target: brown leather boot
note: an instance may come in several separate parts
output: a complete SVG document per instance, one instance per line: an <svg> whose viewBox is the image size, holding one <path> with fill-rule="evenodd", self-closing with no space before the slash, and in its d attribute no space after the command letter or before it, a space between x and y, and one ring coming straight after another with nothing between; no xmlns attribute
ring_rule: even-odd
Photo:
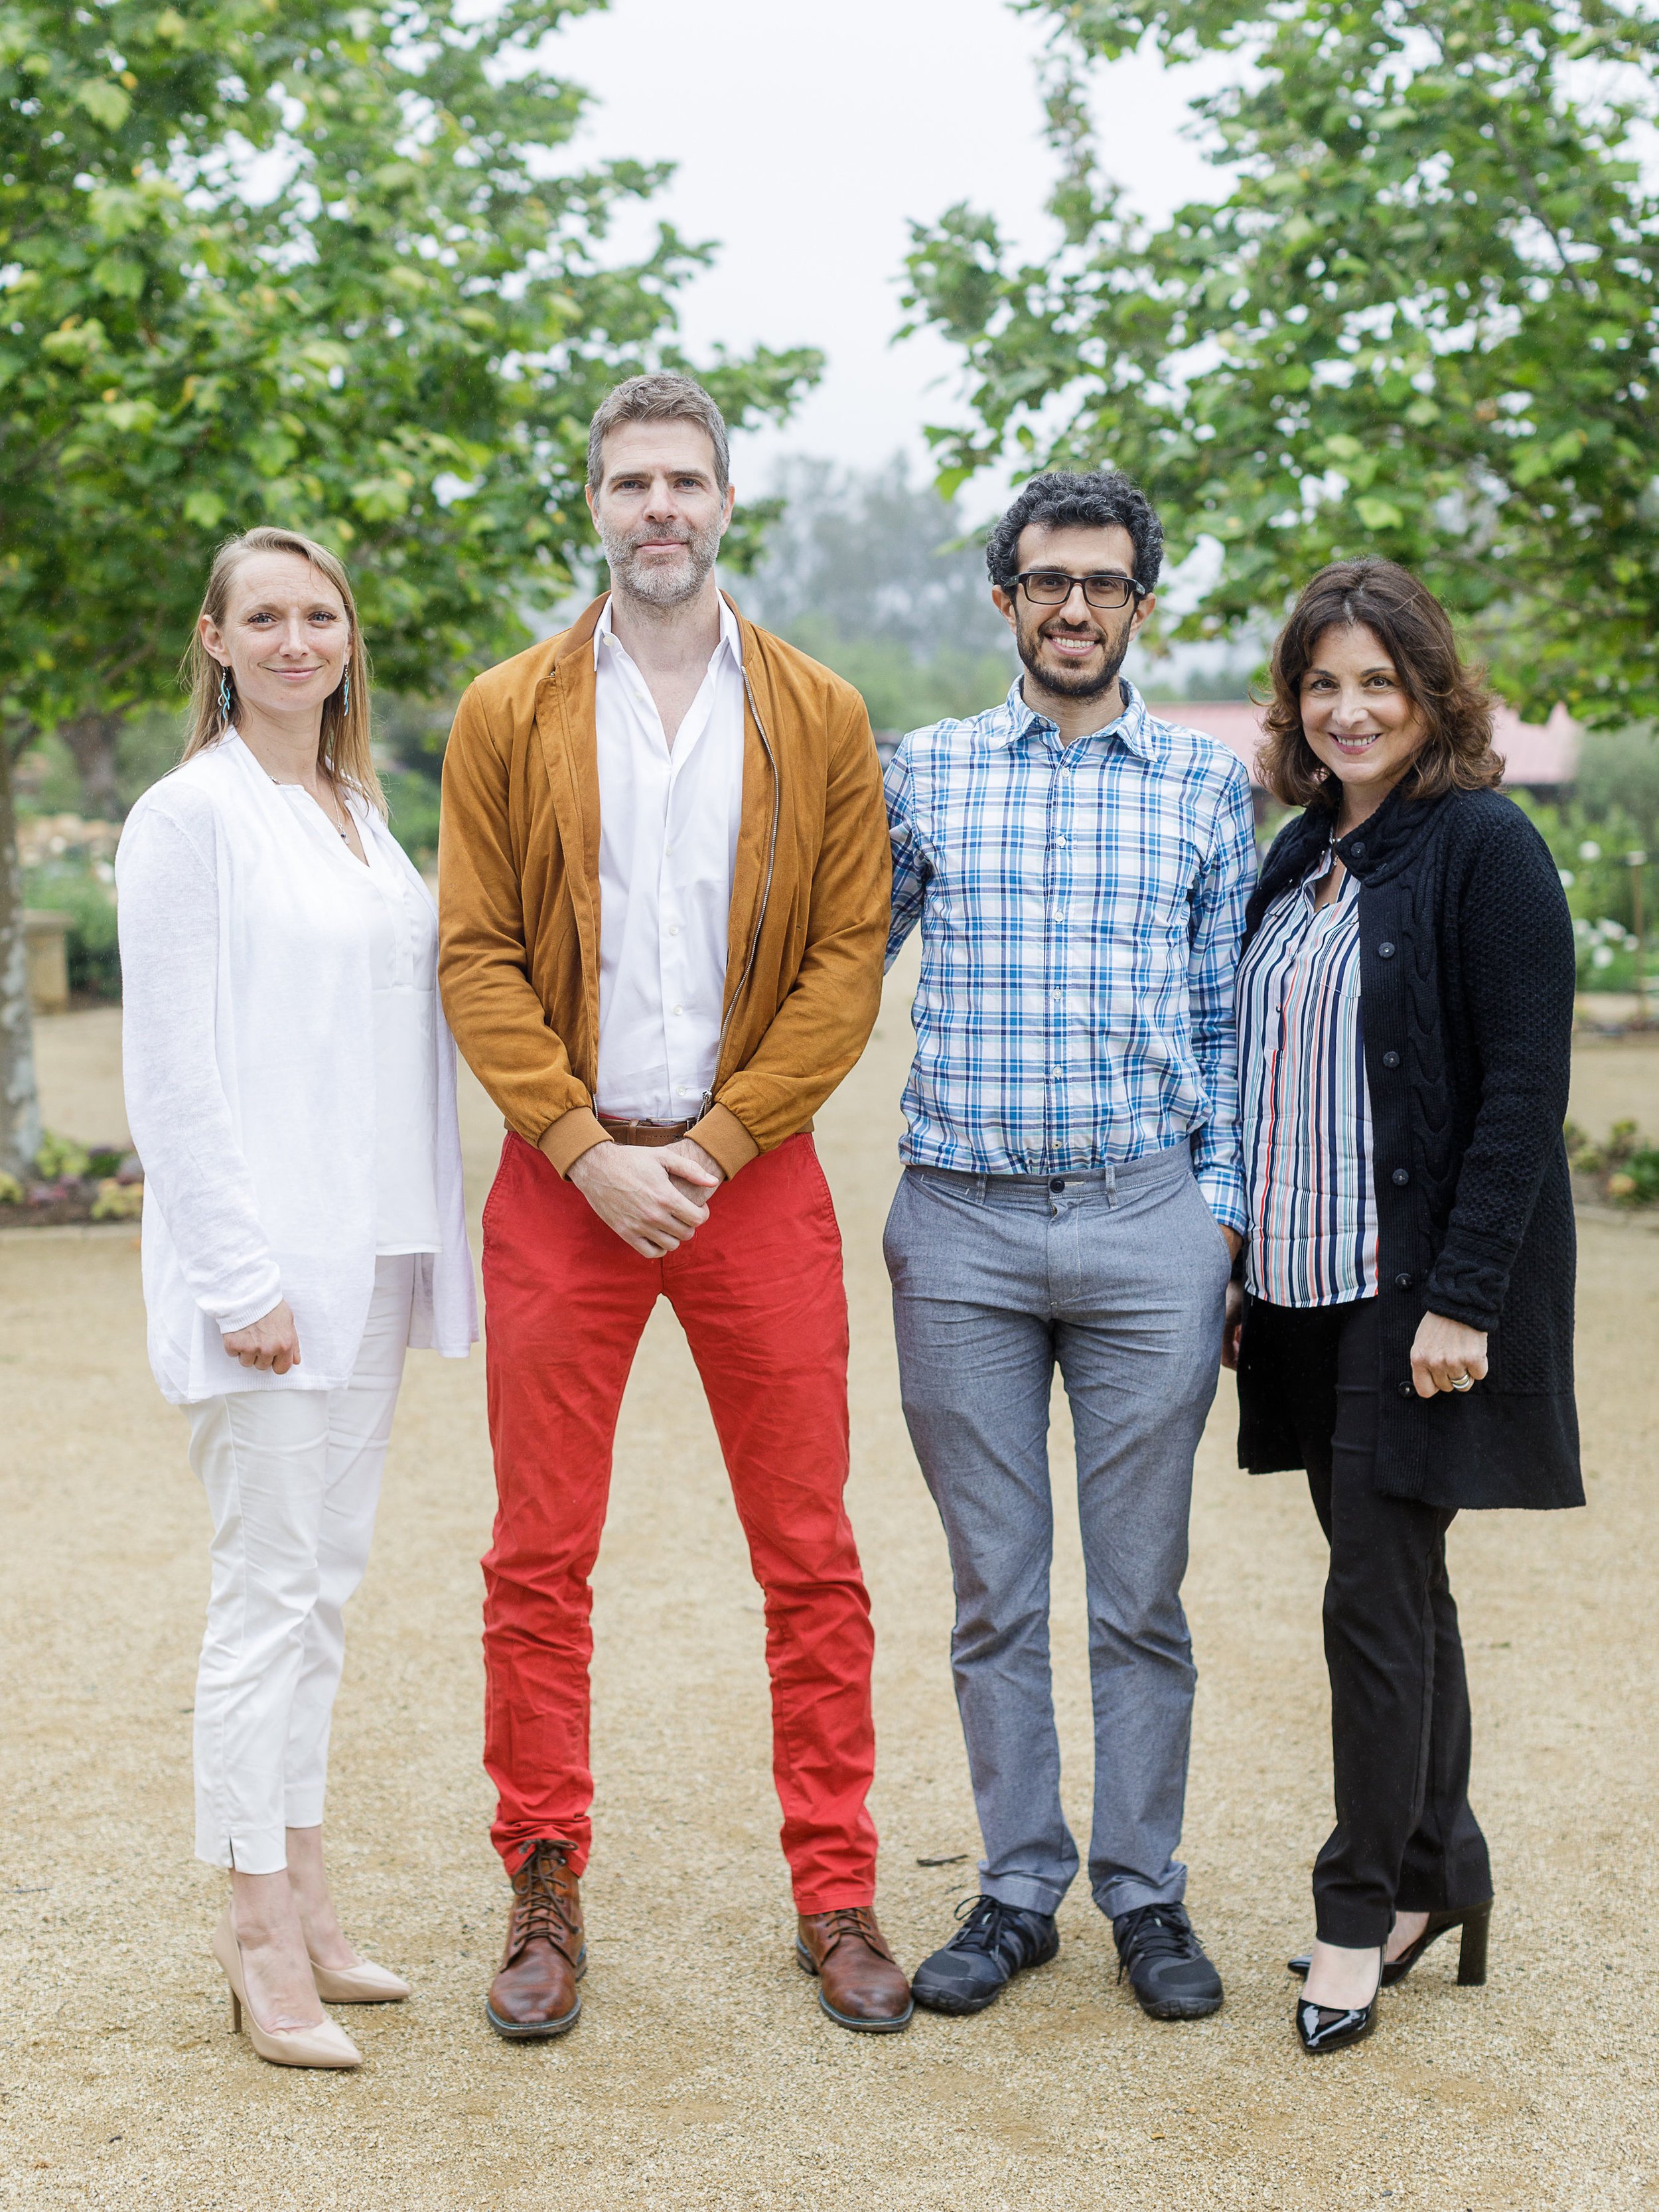
<svg viewBox="0 0 1659 2212"><path fill-rule="evenodd" d="M858 2032L893 2033L906 2027L914 2010L908 1984L881 1936L871 1907L847 1907L811 1916L799 1915L796 1956L802 1969L819 1979L819 2005L836 2024Z"/></svg>
<svg viewBox="0 0 1659 2212"><path fill-rule="evenodd" d="M584 1930L577 1878L568 1870L568 1857L574 1847L563 1840L538 1840L529 1846L512 1878L514 1896L502 1963L490 1986L486 2002L486 2016L497 2034L512 2040L557 2037L574 2026L582 2007L577 1984L586 1972Z"/></svg>

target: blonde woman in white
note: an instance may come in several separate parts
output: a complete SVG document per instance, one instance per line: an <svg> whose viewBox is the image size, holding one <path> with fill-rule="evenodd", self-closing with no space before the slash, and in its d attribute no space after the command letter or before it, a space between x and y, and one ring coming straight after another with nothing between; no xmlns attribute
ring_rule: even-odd
<svg viewBox="0 0 1659 2212"><path fill-rule="evenodd" d="M398 1977L360 1958L340 1929L324 1874L322 1824L330 1717L343 1656L343 1607L362 1578L406 1347L464 1357L477 1333L455 1109L455 1054L435 994L436 912L422 882L389 832L370 753L367 659L346 572L325 549L285 531L257 528L220 550L194 638L191 726L182 764L142 797L126 823L117 860L127 1107L146 1179L142 1255L151 1363L164 1395L189 1415L191 1458L213 1513L211 1591L194 1715L198 1856L230 1871L230 1898L212 1942L232 1988L232 2019L273 2063L349 2068L361 2055L320 2002L386 2002L409 1995Z"/></svg>

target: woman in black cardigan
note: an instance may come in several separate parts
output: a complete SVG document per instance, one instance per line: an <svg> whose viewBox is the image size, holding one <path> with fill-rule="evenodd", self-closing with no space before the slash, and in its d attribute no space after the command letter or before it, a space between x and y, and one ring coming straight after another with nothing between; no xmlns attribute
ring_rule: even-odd
<svg viewBox="0 0 1659 2212"><path fill-rule="evenodd" d="M1331 1684L1337 1821L1313 1873L1317 1933L1295 2021L1304 2049L1328 2051L1370 2032L1378 1987L1401 1979L1438 1934L1461 1928L1460 1981L1483 1982L1492 1890L1486 1844L1468 1802L1470 1711L1455 1610L1446 1579L1444 1532L1460 1509L1582 1504L1571 1362L1575 1236L1564 1139L1575 975L1571 923L1549 851L1518 809L1498 793L1489 700L1459 658L1449 621L1427 590L1395 565L1370 559L1331 566L1305 589L1275 649L1263 769L1271 789L1304 809L1275 840L1249 907L1239 982L1240 1085L1251 1221L1239 1331L1227 1347L1238 1369L1241 1464L1257 1473L1304 1467L1331 1548L1323 1625Z"/></svg>

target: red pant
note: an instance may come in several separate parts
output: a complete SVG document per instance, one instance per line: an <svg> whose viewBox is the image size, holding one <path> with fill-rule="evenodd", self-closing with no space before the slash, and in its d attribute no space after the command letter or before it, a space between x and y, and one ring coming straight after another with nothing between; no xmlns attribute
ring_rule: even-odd
<svg viewBox="0 0 1659 2212"><path fill-rule="evenodd" d="M873 1902L876 1833L865 1802L874 1765L870 1607L842 1496L848 1468L848 1324L839 1230L811 1139L802 1134L755 1160L713 1195L708 1221L664 1261L634 1254L536 1149L509 1133L483 1217L489 1411L500 1503L485 1570L486 1766L500 1793L492 1838L511 1869L530 1839L571 1839L580 1873L590 1845L589 1685L592 1574L605 1516L616 1420L636 1346L657 1297L666 1294L685 1332L708 1396L765 1608L773 1711L774 1771L797 1908L807 1913Z"/></svg>

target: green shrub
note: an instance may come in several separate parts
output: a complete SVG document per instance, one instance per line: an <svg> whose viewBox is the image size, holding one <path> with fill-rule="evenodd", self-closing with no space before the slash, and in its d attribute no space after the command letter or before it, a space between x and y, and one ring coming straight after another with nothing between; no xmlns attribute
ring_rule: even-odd
<svg viewBox="0 0 1659 2212"><path fill-rule="evenodd" d="M966 718L995 704L1006 696L1016 663L1006 652L977 652L947 645L926 660L919 660L903 641L890 637L846 638L822 617L806 616L789 625L789 641L850 682L862 695L874 730L902 732L947 718Z"/></svg>
<svg viewBox="0 0 1659 2212"><path fill-rule="evenodd" d="M1616 1204L1636 1207L1659 1201L1659 1149L1643 1138L1634 1120L1615 1121L1605 1143L1598 1145L1570 1120L1565 1126L1564 1136L1572 1171L1598 1183L1602 1195Z"/></svg>
<svg viewBox="0 0 1659 2212"><path fill-rule="evenodd" d="M399 768L383 770L380 780L389 807L389 827L417 868L429 867L435 856L438 841L441 787L437 779L416 770Z"/></svg>
<svg viewBox="0 0 1659 2212"><path fill-rule="evenodd" d="M100 1182L97 1194L90 1209L92 1220L98 1221L140 1219L143 1212L143 1188L138 1185L125 1185L111 1177Z"/></svg>
<svg viewBox="0 0 1659 2212"><path fill-rule="evenodd" d="M68 855L25 871L23 879L25 906L63 913L70 919L66 944L70 989L105 1000L119 1000L120 977L113 880L105 880L109 864L89 861L78 855Z"/></svg>
<svg viewBox="0 0 1659 2212"><path fill-rule="evenodd" d="M1511 793L1543 836L1556 863L1573 921L1580 991L1629 992L1636 988L1638 943L1632 927L1636 918L1634 855L1644 860L1649 848L1641 824L1623 808L1607 805L1593 815L1576 799L1564 806L1540 805L1523 792ZM1659 867L1645 866L1642 872L1650 910L1659 892ZM1651 964L1654 913L1643 915Z"/></svg>
<svg viewBox="0 0 1659 2212"><path fill-rule="evenodd" d="M86 1150L70 1139L48 1131L43 1133L41 1143L35 1155L34 1167L44 1182L55 1182L67 1178L80 1178L88 1174L91 1167L91 1158Z"/></svg>

